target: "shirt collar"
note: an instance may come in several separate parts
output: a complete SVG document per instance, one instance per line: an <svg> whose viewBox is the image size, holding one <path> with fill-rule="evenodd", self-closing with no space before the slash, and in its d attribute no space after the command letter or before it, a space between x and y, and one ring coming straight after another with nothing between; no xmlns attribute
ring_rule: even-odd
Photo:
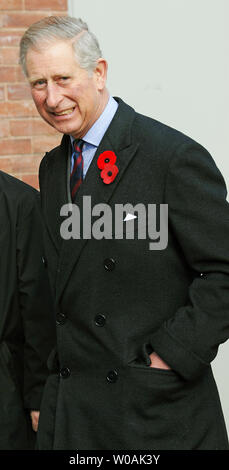
<svg viewBox="0 0 229 470"><path fill-rule="evenodd" d="M85 135L83 138L84 141L96 147L98 147L107 129L115 114L118 107L118 103L116 102L112 96L110 96L107 104L104 110L100 116L89 130ZM74 137L70 136L71 140L72 145L75 139Z"/></svg>

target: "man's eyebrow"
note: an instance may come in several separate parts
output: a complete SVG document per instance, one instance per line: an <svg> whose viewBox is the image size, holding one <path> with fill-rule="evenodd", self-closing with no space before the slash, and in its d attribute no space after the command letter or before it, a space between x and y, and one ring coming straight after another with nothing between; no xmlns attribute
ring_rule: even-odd
<svg viewBox="0 0 229 470"><path fill-rule="evenodd" d="M34 77L28 78L28 80L30 83L34 83L41 80L46 81L47 81L47 78L40 76L41 77L36 76L38 77ZM56 80L57 79L63 77L70 77L70 73L69 73L63 72L65 73L59 73L52 76L52 79Z"/></svg>
<svg viewBox="0 0 229 470"><path fill-rule="evenodd" d="M56 74L51 78L56 79L63 77L69 77L70 75L70 73L59 73L57 74Z"/></svg>

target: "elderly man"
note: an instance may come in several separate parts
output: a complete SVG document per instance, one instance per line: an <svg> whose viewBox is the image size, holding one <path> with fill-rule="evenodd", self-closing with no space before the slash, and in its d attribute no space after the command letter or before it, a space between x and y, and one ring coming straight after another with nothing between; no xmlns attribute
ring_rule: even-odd
<svg viewBox="0 0 229 470"><path fill-rule="evenodd" d="M224 181L212 158L204 148L183 134L136 112L119 98L111 98L106 87L107 65L95 37L82 20L66 17L48 17L31 26L21 40L21 62L30 84L33 99L42 118L64 135L60 145L45 155L40 168L41 197L46 230L47 261L57 309L57 352L53 351L49 361L50 372L43 398L38 436L38 449L228 449L228 441L218 394L210 364L216 355L218 347L229 336L229 212ZM159 233L154 224L158 212L148 217L148 233L134 224L140 217L140 208L162 209L163 232ZM124 209L122 232L107 223L107 216L121 205ZM130 222L134 228L131 237L128 229ZM77 229L82 221L83 226L80 237ZM95 221L91 231L90 220L93 216ZM168 227L165 222L168 204ZM98 217L104 210L104 217Z"/></svg>
<svg viewBox="0 0 229 470"><path fill-rule="evenodd" d="M48 370L46 364L47 358L55 343L55 327L53 303L46 267L44 263L44 251L42 239L42 221L40 211L39 193L35 189L0 170L0 205L1 227L0 243L1 253L0 276L0 397L0 450L30 449L34 448L41 400L44 384L48 374Z"/></svg>

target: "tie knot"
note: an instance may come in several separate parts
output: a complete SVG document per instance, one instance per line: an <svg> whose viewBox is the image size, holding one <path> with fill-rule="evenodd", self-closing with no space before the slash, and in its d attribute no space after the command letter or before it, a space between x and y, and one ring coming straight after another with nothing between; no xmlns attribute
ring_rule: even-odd
<svg viewBox="0 0 229 470"><path fill-rule="evenodd" d="M75 151L80 153L82 152L83 144L84 146L84 141L81 139L75 139L73 143L73 144Z"/></svg>

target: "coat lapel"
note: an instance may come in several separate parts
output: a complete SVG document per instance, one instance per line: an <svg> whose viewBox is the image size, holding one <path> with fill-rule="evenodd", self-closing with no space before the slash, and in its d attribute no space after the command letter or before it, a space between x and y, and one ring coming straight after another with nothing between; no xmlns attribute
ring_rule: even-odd
<svg viewBox="0 0 229 470"><path fill-rule="evenodd" d="M61 219L60 212L62 205L68 203L67 188L67 160L69 149L69 137L64 135L62 139L61 144L54 152L49 155L46 161L47 169L47 175L45 193L45 200L44 202L45 208L44 212L46 220L45 220L48 231L56 248L57 252L59 252L62 244L62 240L60 234L60 225L63 220Z"/></svg>
<svg viewBox="0 0 229 470"><path fill-rule="evenodd" d="M90 196L92 209L96 204L103 203L108 204L130 162L136 153L138 146L131 141L131 129L135 114L134 110L120 100L118 109L112 121L99 146L87 173L85 179L78 192L75 202L79 208L81 216L83 212L83 196ZM88 240L82 238L78 240L71 239L63 241L61 247L60 260L57 279L56 290L58 297L56 300L58 301L68 280L73 268L79 259L80 255ZM104 183L100 175L100 171L97 166L97 160L100 154L106 150L111 150L116 153L117 158L116 165L118 166L119 172L114 181L108 185ZM57 227L58 222L63 223L63 218L60 222L60 217L58 217L58 221L55 225L55 230L60 231L60 226ZM62 193L63 200L66 201L67 193L65 189L65 194Z"/></svg>

